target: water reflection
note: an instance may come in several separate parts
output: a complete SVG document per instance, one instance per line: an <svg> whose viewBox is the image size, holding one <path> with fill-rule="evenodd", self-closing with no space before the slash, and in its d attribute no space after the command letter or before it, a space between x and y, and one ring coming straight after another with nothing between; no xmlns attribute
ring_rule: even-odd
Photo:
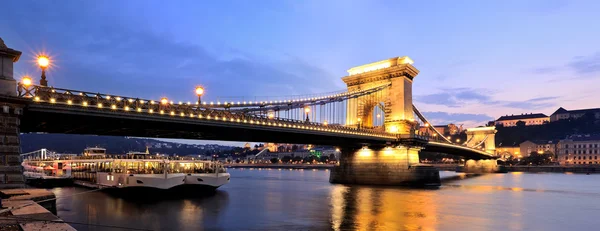
<svg viewBox="0 0 600 231"><path fill-rule="evenodd" d="M229 203L229 194L224 191L218 191L214 194L197 197L157 197L153 198L145 197L122 197L118 195L101 192L93 192L71 197L69 195L86 191L87 189L73 187L71 188L58 188L53 190L57 197L63 199L57 200L57 209L60 217L67 221L91 224L93 225L72 225L78 230L104 230L106 227L97 227L92 224L107 224L120 226L126 228L132 228L156 230L197 230L212 226L218 226L218 222Z"/></svg>
<svg viewBox="0 0 600 231"><path fill-rule="evenodd" d="M410 191L405 189L378 187L344 186L337 185L331 189L331 205L332 209L331 222L331 226L333 230L434 230L437 225L437 220L435 216L437 212L436 200L433 196L434 192L430 190L418 190Z"/></svg>

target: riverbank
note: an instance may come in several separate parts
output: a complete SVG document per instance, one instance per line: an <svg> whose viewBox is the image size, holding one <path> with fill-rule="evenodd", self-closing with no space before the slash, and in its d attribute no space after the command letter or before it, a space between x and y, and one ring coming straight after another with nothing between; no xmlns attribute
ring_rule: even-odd
<svg viewBox="0 0 600 231"><path fill-rule="evenodd" d="M329 169L333 168L334 164L229 164L224 166L227 168L269 168L276 169L280 168L287 169Z"/></svg>
<svg viewBox="0 0 600 231"><path fill-rule="evenodd" d="M2 209L0 209L0 217L4 218L0 220L0 229L5 230L22 230L26 231L33 230L76 230L56 216L56 206L55 195L51 192L45 189L29 188L22 189L6 189L0 190L0 194L2 198Z"/></svg>
<svg viewBox="0 0 600 231"><path fill-rule="evenodd" d="M560 173L600 173L600 166L566 166L552 165L550 166L505 166L505 169L509 172L528 172L539 173L543 172ZM433 164L432 166L436 167L441 171L456 171L459 165L449 164Z"/></svg>

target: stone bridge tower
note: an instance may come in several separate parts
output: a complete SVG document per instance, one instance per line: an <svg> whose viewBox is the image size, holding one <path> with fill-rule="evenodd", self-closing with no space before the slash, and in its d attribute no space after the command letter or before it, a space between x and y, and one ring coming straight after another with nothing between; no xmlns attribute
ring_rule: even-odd
<svg viewBox="0 0 600 231"><path fill-rule="evenodd" d="M485 151L491 154L495 154L495 133L498 131L493 127L484 127L470 128L466 130L467 136L467 141L466 146L473 147L483 142L483 146L479 146L485 148Z"/></svg>
<svg viewBox="0 0 600 231"><path fill-rule="evenodd" d="M409 134L416 123L413 115L412 88L413 79L418 75L419 71L413 66L413 60L406 56L392 58L352 68L348 70L348 76L341 78L347 85L349 91L359 91L385 85L390 85L383 90L369 95L362 96L348 100L346 126L356 126L373 127L373 111L375 107L380 107L384 113L384 127L387 132L399 134Z"/></svg>

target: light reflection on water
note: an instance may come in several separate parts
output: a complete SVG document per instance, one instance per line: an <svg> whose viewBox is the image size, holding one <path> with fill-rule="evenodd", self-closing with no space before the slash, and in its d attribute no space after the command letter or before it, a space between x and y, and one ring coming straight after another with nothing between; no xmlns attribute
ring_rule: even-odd
<svg viewBox="0 0 600 231"><path fill-rule="evenodd" d="M328 182L329 172L322 170L256 169L231 169L232 178L231 183L219 189L215 195L195 198L152 198L143 200L122 198L99 192L64 198L57 201L58 216L68 221L103 224L159 230L358 230L596 230L600 222L596 217L600 206L600 184L596 184L600 179L600 175L562 174L530 174L516 173L483 175L472 177L451 172L441 172L443 186L438 189L412 189L404 188L333 185ZM81 188L53 188L58 198L85 190ZM73 225L79 230L105 230L105 228L81 225Z"/></svg>

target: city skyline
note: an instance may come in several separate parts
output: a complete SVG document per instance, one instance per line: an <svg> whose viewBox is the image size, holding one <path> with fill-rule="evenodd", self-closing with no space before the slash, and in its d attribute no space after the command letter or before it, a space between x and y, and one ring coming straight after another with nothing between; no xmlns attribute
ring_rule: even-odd
<svg viewBox="0 0 600 231"><path fill-rule="evenodd" d="M341 79L351 67L395 56L410 56L421 73L415 79L413 91L416 105L435 123L454 123L476 126L504 115L539 112L549 115L560 106L569 109L598 107L593 100L595 87L599 82L600 49L593 46L599 32L578 26L577 22L592 20L600 5L596 2L540 1L527 2L505 1L501 3L439 2L427 5L411 2L402 4L394 2L368 4L357 1L351 3L308 1L301 3L270 1L230 4L203 3L190 1L171 4L124 2L103 3L81 2L60 5L42 2L24 1L7 3L13 10L2 16L0 27L5 44L24 52L22 60L15 65L16 77L27 74L37 79L40 73L32 59L37 52L46 51L53 59L54 67L48 71L48 80L52 86L158 99L163 96L182 101L194 101L194 86L203 84L208 100L223 96L271 96L328 92L345 88ZM460 14L451 9L461 8Z"/></svg>

